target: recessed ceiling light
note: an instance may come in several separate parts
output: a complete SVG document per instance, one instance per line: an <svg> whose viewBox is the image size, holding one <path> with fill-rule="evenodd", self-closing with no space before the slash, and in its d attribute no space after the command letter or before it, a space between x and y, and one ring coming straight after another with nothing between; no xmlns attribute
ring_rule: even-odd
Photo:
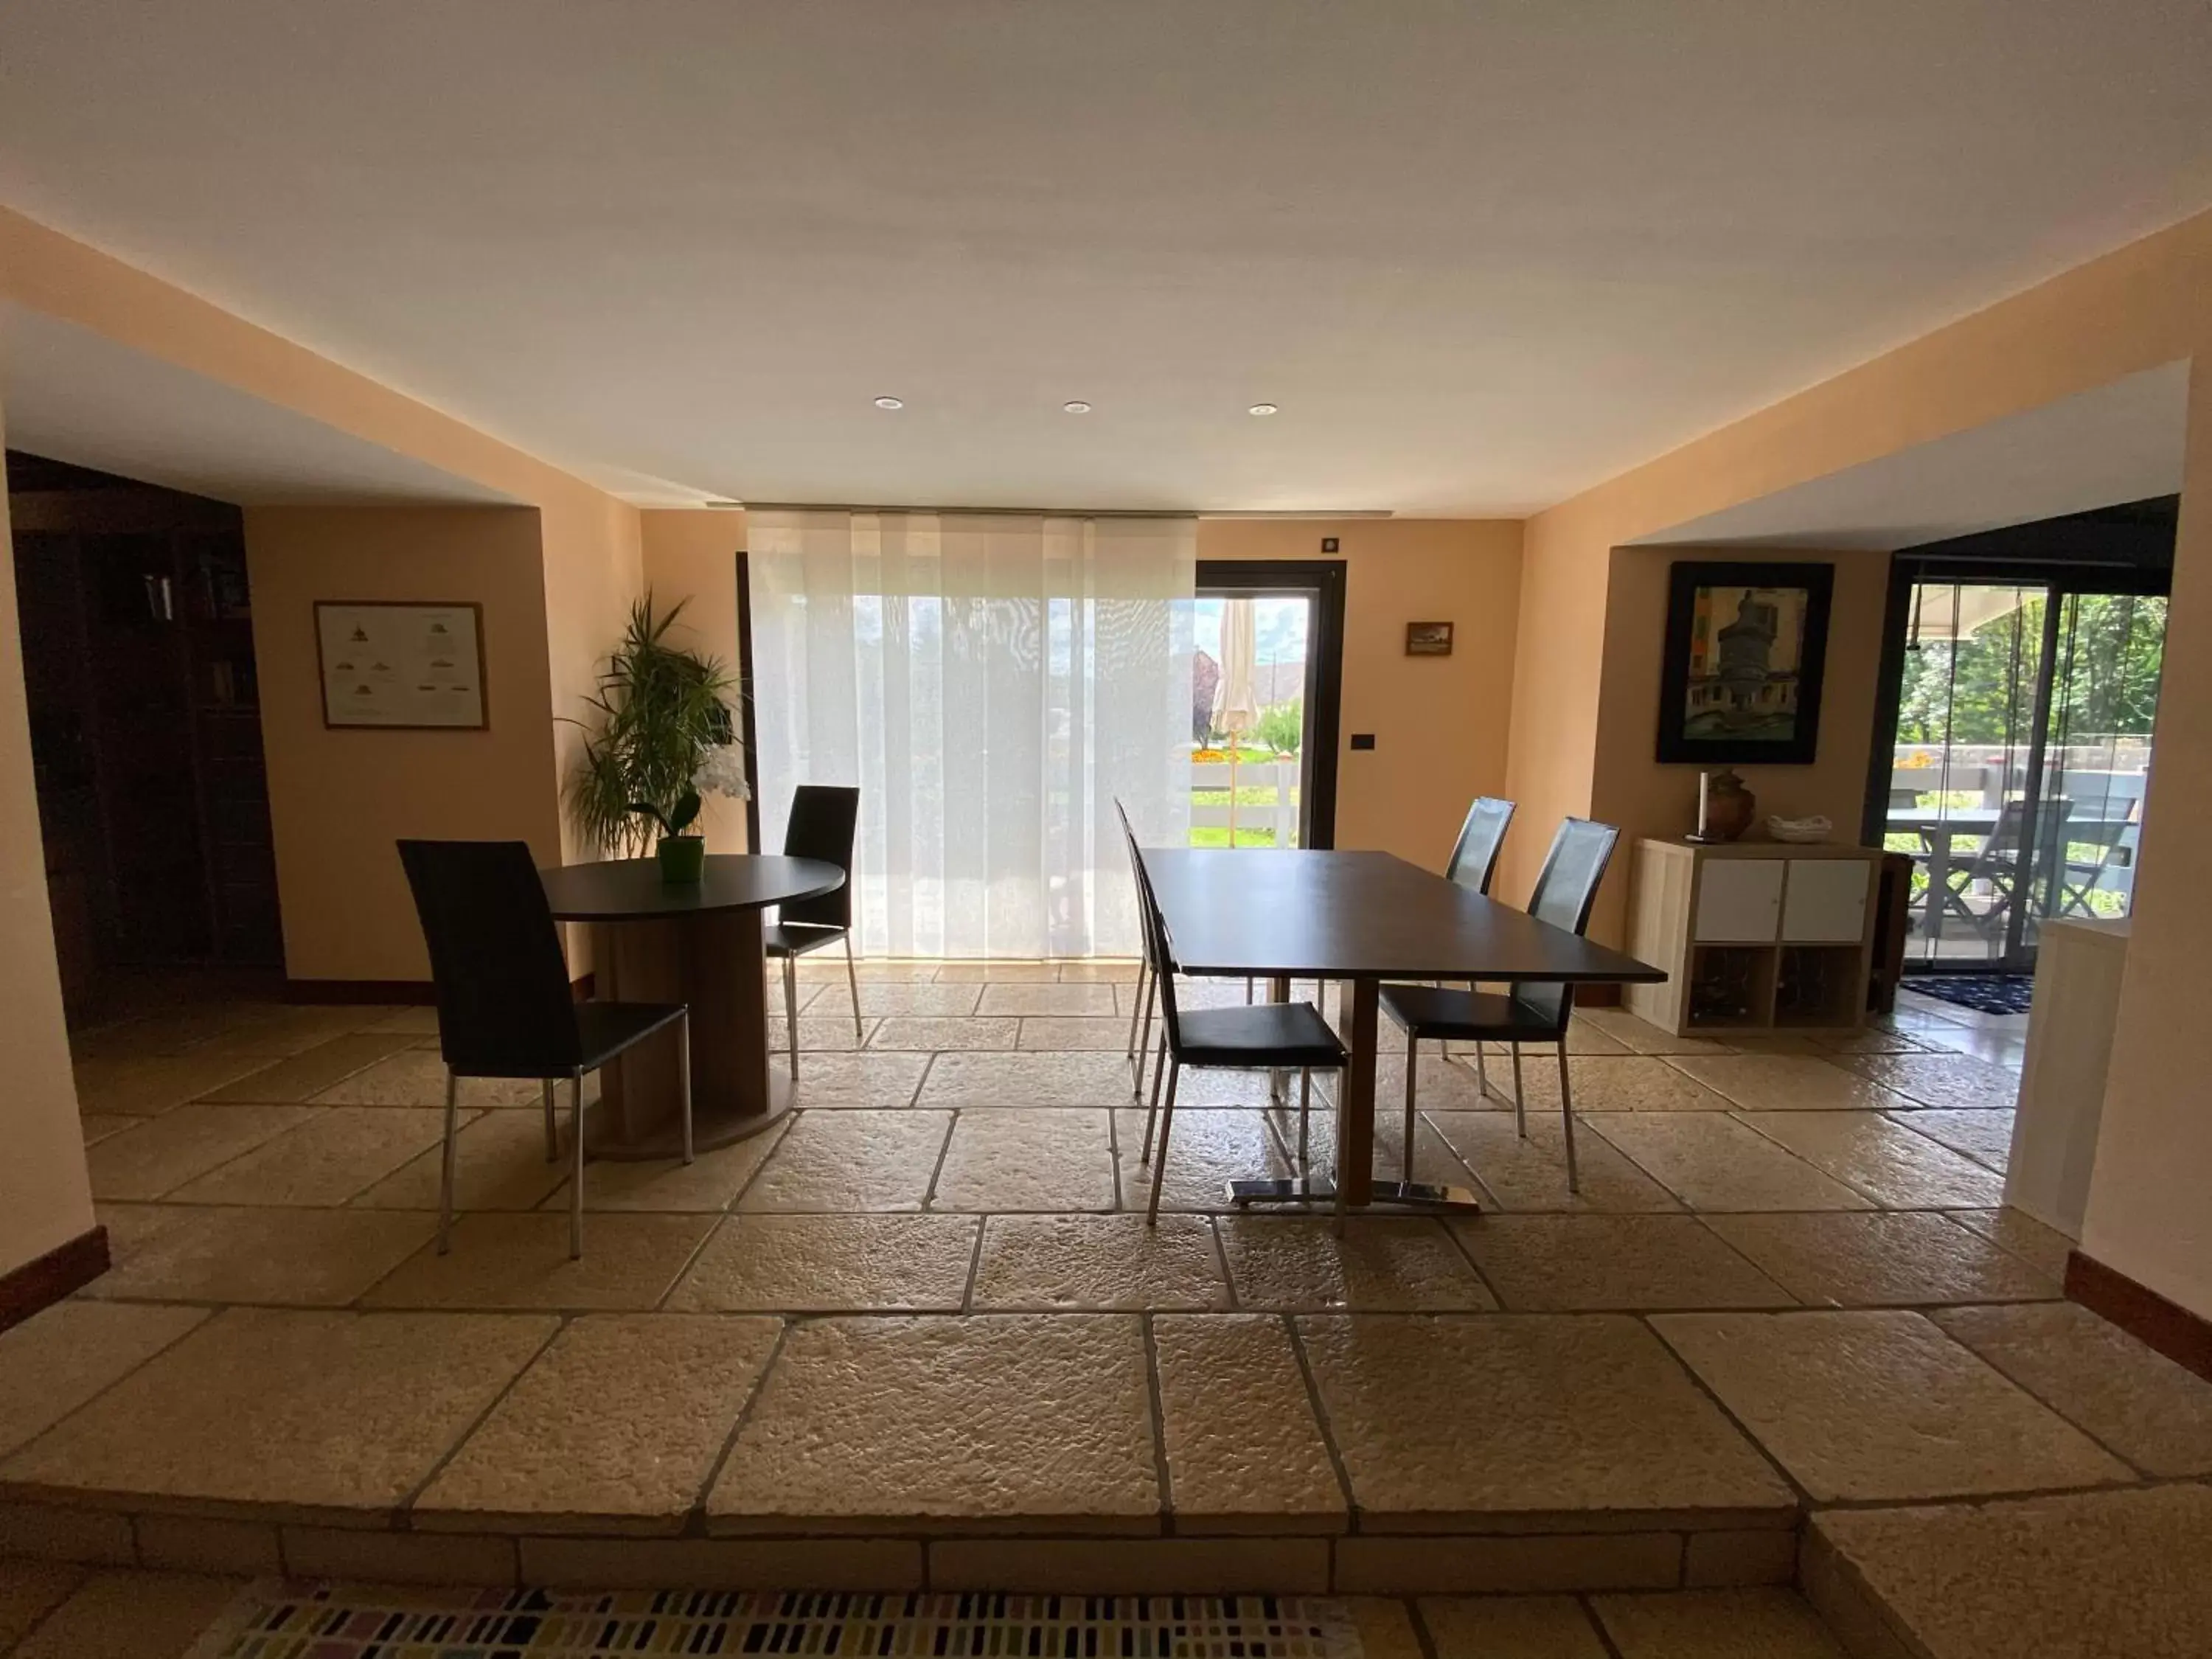
<svg viewBox="0 0 2212 1659"><path fill-rule="evenodd" d="M1088 402L1081 400L1070 400L1063 404L1063 411L1072 415L1081 415L1091 412L1093 406Z"/></svg>
<svg viewBox="0 0 2212 1659"><path fill-rule="evenodd" d="M896 397L881 396L873 399L874 406L883 410L898 410L904 407L903 400Z"/></svg>
<svg viewBox="0 0 2212 1659"><path fill-rule="evenodd" d="M1249 407L1248 413L1255 416L1270 416L1279 413L1279 405L1265 402L1254 404Z"/></svg>

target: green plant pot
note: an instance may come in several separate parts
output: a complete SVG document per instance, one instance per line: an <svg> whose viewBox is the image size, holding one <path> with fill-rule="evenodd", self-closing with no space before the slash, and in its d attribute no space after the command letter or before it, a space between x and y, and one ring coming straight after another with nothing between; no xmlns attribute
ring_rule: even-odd
<svg viewBox="0 0 2212 1659"><path fill-rule="evenodd" d="M696 884L702 881L706 851L703 837L694 836L664 836L658 843L655 852L664 884Z"/></svg>

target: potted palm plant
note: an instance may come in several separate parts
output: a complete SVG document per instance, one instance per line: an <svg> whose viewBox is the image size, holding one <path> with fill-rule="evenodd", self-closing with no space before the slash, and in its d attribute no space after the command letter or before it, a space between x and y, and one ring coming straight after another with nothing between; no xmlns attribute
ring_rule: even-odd
<svg viewBox="0 0 2212 1659"><path fill-rule="evenodd" d="M735 685L720 661L671 644L667 635L685 606L682 601L656 617L650 592L634 604L622 643L611 655L589 702L595 716L586 723L583 754L567 791L571 817L583 838L603 852L635 858L653 847L666 883L698 882L703 874L705 841L695 830L704 793L746 797L742 749L735 737Z"/></svg>

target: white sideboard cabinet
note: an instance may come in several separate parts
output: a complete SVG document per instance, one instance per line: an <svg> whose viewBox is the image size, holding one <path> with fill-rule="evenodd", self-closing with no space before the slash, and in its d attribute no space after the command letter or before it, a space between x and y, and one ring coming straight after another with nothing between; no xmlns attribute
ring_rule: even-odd
<svg viewBox="0 0 2212 1659"><path fill-rule="evenodd" d="M1712 844L1646 838L1637 844L1632 870L1630 953L1667 971L1666 983L1628 987L1625 1000L1631 1012L1677 1036L1731 1030L1850 1029L1864 1021L1881 852L1845 845L1743 842Z"/></svg>

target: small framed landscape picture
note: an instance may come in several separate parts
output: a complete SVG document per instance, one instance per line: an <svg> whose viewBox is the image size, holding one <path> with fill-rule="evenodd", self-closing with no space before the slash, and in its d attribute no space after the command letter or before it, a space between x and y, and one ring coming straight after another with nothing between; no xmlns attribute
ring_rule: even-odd
<svg viewBox="0 0 2212 1659"><path fill-rule="evenodd" d="M1834 567L1823 562L1677 562L1671 566L1656 750L1658 762L1697 764L1809 764L1815 759L1823 672Z"/></svg>
<svg viewBox="0 0 2212 1659"><path fill-rule="evenodd" d="M1407 623L1406 655L1446 656L1452 654L1454 624L1448 621L1413 622Z"/></svg>

